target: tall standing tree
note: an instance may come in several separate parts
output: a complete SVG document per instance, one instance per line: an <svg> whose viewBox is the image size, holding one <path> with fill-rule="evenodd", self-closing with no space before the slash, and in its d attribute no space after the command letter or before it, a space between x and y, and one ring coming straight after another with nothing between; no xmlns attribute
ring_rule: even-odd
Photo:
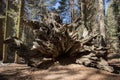
<svg viewBox="0 0 120 80"><path fill-rule="evenodd" d="M105 12L104 14L105 10L104 5L104 0L99 0L99 22L100 30L100 34L101 34L103 38L103 42L101 42L105 44L100 45L105 47L106 46L105 42L106 34L105 21L104 23L105 17Z"/></svg>
<svg viewBox="0 0 120 80"><path fill-rule="evenodd" d="M24 4L24 0L20 0L19 2L18 9L19 7L18 14L18 22L15 23L19 23L17 25L17 29L16 34L18 38L21 38L21 33L22 27L23 15ZM19 57L16 53L15 56L15 61L13 62L18 63L19 63Z"/></svg>
<svg viewBox="0 0 120 80"><path fill-rule="evenodd" d="M3 6L2 8L3 4L3 0L0 0L0 31L1 29L0 34L1 34L0 39L0 52L1 50L0 55L0 61L2 58L3 46L3 23L4 19L3 14Z"/></svg>
<svg viewBox="0 0 120 80"><path fill-rule="evenodd" d="M9 28L7 23L8 21L8 14L9 2L10 1L6 0L6 10L5 21L4 34L4 38L5 40L8 36L8 32ZM8 56L7 52L8 48L6 44L4 44L3 47L3 62L7 62L7 56L8 58L7 54Z"/></svg>
<svg viewBox="0 0 120 80"><path fill-rule="evenodd" d="M85 36L89 35L89 33L96 31L93 29L97 29L95 30L99 29L95 27L98 27L96 26L97 22L97 0L81 0L80 4L81 2L81 11L82 23L83 29L84 27L83 33L83 37L87 37ZM88 13L89 11L89 15Z"/></svg>
<svg viewBox="0 0 120 80"><path fill-rule="evenodd" d="M6 3L6 13L5 20L4 35L4 39L8 38L6 37L15 36L20 37L21 33L20 35L21 30L20 32L21 28L20 26L21 26L20 22L21 24L21 18L22 20L21 14L22 10L21 12L21 6L19 5L19 1L13 0L7 0L5 1ZM10 62L8 61L13 62L14 60L14 56L15 58L14 54L16 54L12 52L7 46L8 45L4 45L3 48L3 62ZM17 62L17 56L15 59L15 62Z"/></svg>
<svg viewBox="0 0 120 80"><path fill-rule="evenodd" d="M74 19L74 14L75 16L74 11L74 4L75 4L74 0L70 0L70 6L71 18L71 23Z"/></svg>
<svg viewBox="0 0 120 80"><path fill-rule="evenodd" d="M120 33L119 35L120 31L120 1L118 0L113 0L112 2L111 0L109 7L108 6L107 17L107 24L108 26L107 31L109 34L108 33L108 38L110 46L113 51L118 53L120 48Z"/></svg>

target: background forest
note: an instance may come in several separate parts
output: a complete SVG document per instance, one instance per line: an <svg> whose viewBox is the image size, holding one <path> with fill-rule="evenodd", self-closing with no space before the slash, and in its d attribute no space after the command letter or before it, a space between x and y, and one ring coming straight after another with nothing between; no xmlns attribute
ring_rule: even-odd
<svg viewBox="0 0 120 80"><path fill-rule="evenodd" d="M105 61L108 54L106 55L106 47L107 49L107 53L108 53L112 55L120 55L120 5L120 1L118 0L0 0L0 31L1 36L0 37L0 58L3 59L3 62L9 62L7 61L13 62L15 57L15 62L19 62L17 57L14 56L14 52L11 52L7 45L3 44L3 40L9 37L10 36L15 36L21 39L28 48L30 48L37 45L38 46L41 45L42 47L37 48L38 51L43 54L47 55L47 57L52 55L52 58L55 58L63 54L68 54L76 56L79 52L82 53L86 53L85 51L89 51L87 53L89 53L93 52L99 59L99 56L105 59ZM37 29L39 28L40 32ZM100 52L100 55L96 55L99 54ZM39 45L37 43L39 42ZM22 57L24 57L23 54Z"/></svg>
<svg viewBox="0 0 120 80"><path fill-rule="evenodd" d="M0 80L119 80L120 76L120 0L0 0L0 58Z"/></svg>

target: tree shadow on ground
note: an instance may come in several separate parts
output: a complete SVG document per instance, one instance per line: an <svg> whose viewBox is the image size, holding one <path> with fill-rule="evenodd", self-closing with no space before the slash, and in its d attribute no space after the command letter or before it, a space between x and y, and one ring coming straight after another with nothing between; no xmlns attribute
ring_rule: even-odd
<svg viewBox="0 0 120 80"><path fill-rule="evenodd" d="M38 67L36 68L41 69L47 69L54 64L54 61L52 60L46 60L48 61L44 61L36 66Z"/></svg>
<svg viewBox="0 0 120 80"><path fill-rule="evenodd" d="M10 70L6 70L1 72L0 75L0 80L34 80L31 78L33 77L27 74L23 73L23 71L26 71L30 69L24 68L21 69L17 69L13 70L15 69Z"/></svg>
<svg viewBox="0 0 120 80"><path fill-rule="evenodd" d="M63 55L65 56L60 56L53 60L54 59L49 60L45 60L40 63L37 64L37 68L41 70L42 69L47 69L52 66L56 64L63 65L67 65L75 63L76 57L71 57L67 55Z"/></svg>
<svg viewBox="0 0 120 80"><path fill-rule="evenodd" d="M0 75L0 80L7 80L9 79L5 78L5 76L1 74Z"/></svg>
<svg viewBox="0 0 120 80"><path fill-rule="evenodd" d="M49 68L47 72L40 73L38 74L33 75L36 76L37 79L40 80L119 80L119 77L120 75L111 74L109 73L94 69L90 68L82 67L78 66L81 68L76 67L72 65L68 66L56 66L50 68L50 70Z"/></svg>

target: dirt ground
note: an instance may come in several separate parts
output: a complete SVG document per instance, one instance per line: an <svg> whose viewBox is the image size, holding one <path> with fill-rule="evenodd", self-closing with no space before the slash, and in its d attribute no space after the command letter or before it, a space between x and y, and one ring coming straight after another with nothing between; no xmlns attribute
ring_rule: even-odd
<svg viewBox="0 0 120 80"><path fill-rule="evenodd" d="M39 69L31 68L24 64L19 64L11 63L13 64L8 64L0 66L0 80L120 80L120 74L115 74L104 71L98 70L99 69L89 68L81 65L75 64L62 65L58 63L52 64L51 66L45 65L48 67L46 67Z"/></svg>
<svg viewBox="0 0 120 80"><path fill-rule="evenodd" d="M28 67L26 64L19 64L11 63L3 64L0 60L0 80L120 80L120 74L116 74L108 72L102 70L94 69L96 68L87 67L77 64L72 63L72 59L60 59L63 61L56 62L54 63L49 61L42 64L41 64L39 69L35 68ZM116 71L120 71L120 56L116 55L118 56L114 56L114 59L113 57L109 57L109 61L108 62L113 65L117 65Z"/></svg>

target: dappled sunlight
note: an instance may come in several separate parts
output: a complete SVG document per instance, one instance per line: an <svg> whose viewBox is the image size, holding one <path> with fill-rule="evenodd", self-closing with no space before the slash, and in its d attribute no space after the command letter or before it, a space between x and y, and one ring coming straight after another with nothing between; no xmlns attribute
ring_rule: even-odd
<svg viewBox="0 0 120 80"><path fill-rule="evenodd" d="M0 80L120 80L120 0L0 0Z"/></svg>
<svg viewBox="0 0 120 80"><path fill-rule="evenodd" d="M53 66L48 69L49 70L41 71L36 71L32 73L35 75L36 80L40 80L38 79L43 80L111 80L111 79L119 77L120 75L116 75L108 73L109 72L100 71L95 69L82 66L75 64L72 64L64 66L57 65L59 66ZM110 77L112 78L109 78Z"/></svg>

